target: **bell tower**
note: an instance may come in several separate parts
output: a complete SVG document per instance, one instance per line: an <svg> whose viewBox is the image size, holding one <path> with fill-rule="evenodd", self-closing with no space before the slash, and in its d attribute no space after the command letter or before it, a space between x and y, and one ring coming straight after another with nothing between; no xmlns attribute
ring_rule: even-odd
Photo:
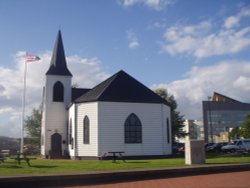
<svg viewBox="0 0 250 188"><path fill-rule="evenodd" d="M68 119L67 108L71 101L71 81L72 75L67 66L61 33L59 29L55 43L51 60L50 66L46 74L46 78L44 90L43 95L43 111L42 116L41 139L41 154L45 157L56 158L60 158L64 155L67 150L67 123Z"/></svg>

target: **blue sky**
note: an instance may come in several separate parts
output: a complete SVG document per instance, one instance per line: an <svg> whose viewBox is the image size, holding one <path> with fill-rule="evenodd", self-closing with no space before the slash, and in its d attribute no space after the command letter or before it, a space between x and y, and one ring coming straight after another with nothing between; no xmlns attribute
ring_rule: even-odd
<svg viewBox="0 0 250 188"><path fill-rule="evenodd" d="M81 87L92 87L99 83L109 76L122 69L150 88L162 87L167 89L169 93L174 95L179 106L178 110L183 114L186 119L197 119L202 120L201 101L205 99L215 91L244 102L250 102L250 4L249 0L211 0L207 1L193 0L97 0L45 0L41 1L29 0L10 0L6 1L0 0L0 21L1 25L0 34L0 135L19 137L20 133L22 88L23 64L25 51L41 56L41 61L28 64L27 83L27 115L29 115L32 108L36 108L41 101L42 89L44 82L44 73L48 68L57 32L61 28L69 68L73 74L73 83L77 83Z"/></svg>

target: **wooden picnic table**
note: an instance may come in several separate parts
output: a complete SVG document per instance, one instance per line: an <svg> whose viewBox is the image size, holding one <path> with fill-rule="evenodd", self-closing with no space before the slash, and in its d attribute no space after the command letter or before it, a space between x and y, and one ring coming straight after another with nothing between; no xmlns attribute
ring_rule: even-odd
<svg viewBox="0 0 250 188"><path fill-rule="evenodd" d="M3 153L1 151L0 154L0 163L4 163L4 162L6 159Z"/></svg>
<svg viewBox="0 0 250 188"><path fill-rule="evenodd" d="M22 160L26 162L28 165L29 166L31 167L30 162L31 159L37 159L35 158L30 158L25 155L26 154L21 154L21 152L19 155L18 153L16 157L11 157L11 159L15 159L13 160L17 161L18 165L20 165Z"/></svg>
<svg viewBox="0 0 250 188"><path fill-rule="evenodd" d="M123 162L126 162L122 154L124 154L124 152L120 151L109 151L108 154L113 154L111 155L112 159L112 162L116 162L116 161L119 157L122 161L123 159Z"/></svg>
<svg viewBox="0 0 250 188"><path fill-rule="evenodd" d="M6 159L2 157L0 157L0 163L4 163L4 162Z"/></svg>

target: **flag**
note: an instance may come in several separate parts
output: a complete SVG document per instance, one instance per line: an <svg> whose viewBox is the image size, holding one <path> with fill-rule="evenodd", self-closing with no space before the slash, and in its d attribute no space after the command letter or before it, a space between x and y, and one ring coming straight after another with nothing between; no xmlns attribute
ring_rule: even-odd
<svg viewBox="0 0 250 188"><path fill-rule="evenodd" d="M38 56L30 54L26 54L26 62L31 62L40 60L40 58Z"/></svg>

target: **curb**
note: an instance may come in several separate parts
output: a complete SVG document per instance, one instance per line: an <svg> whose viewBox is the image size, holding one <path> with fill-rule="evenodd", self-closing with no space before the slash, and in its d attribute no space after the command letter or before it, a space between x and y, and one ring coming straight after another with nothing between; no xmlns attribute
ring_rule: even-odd
<svg viewBox="0 0 250 188"><path fill-rule="evenodd" d="M24 175L16 176L0 177L0 187L6 187L4 188L15 187L47 187L56 186L60 187L64 186L81 185L93 185L109 183L114 182L119 182L130 181L151 179L175 177L195 175L218 173L234 172L241 171L250 171L250 162L245 164L236 164L204 165L199 165L180 167L159 169L141 170L114 171L104 172L98 172L83 174L62 174L40 175Z"/></svg>

